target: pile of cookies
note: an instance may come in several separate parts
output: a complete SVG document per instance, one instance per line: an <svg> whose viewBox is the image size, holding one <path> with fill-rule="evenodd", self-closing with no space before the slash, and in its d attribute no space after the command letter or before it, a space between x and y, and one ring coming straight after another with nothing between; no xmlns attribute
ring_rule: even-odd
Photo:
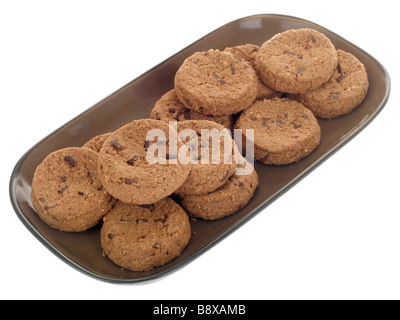
<svg viewBox="0 0 400 320"><path fill-rule="evenodd" d="M259 47L253 44L196 53L186 59L175 75L174 89L164 94L155 104L148 119L136 120L112 132L97 136L80 147L61 149L49 155L37 168L32 183L32 203L40 218L51 227L64 232L82 232L102 222L100 240L105 256L122 268L134 271L143 271L164 265L180 255L192 237L189 217L210 220L221 219L233 214L248 204L252 198L258 185L258 176L252 165L241 155L249 144L254 144L254 152L245 156L266 164L285 165L301 160L317 148L321 139L321 131L317 118L337 117L350 112L362 102L368 91L368 76L362 63L349 53L335 49L329 39L319 32L309 29L298 29L278 34ZM231 133L231 129L241 129L243 134L242 148L239 152ZM214 130L223 134L215 141L205 134ZM213 161L215 142L218 146L219 162ZM148 134L152 129L161 134L149 140ZM151 150L156 159L165 161L150 161L148 155ZM189 161L179 161L186 157Z"/></svg>

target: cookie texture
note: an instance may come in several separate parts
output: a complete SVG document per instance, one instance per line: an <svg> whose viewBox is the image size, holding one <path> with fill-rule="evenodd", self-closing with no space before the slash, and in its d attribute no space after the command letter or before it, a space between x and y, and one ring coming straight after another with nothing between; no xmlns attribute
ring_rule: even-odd
<svg viewBox="0 0 400 320"><path fill-rule="evenodd" d="M227 128L231 130L233 125L233 118L231 115L219 116L208 115L197 112L187 108L181 103L176 94L175 89L173 89L166 93L156 102L154 107L151 112L150 118L167 122L172 121L199 120L204 120L213 121L222 125Z"/></svg>
<svg viewBox="0 0 400 320"><path fill-rule="evenodd" d="M226 48L224 51L232 54L242 59L248 63L255 71L257 75L258 80L257 87L257 94L256 99L258 100L269 99L282 96L282 93L274 91L265 85L260 78L256 69L255 58L260 48L259 46L252 44L245 44L243 45L235 46Z"/></svg>
<svg viewBox="0 0 400 320"><path fill-rule="evenodd" d="M174 83L177 95L179 99L187 108L201 113L213 115L228 115L235 114L249 107L255 99L257 95L257 76L254 70L242 59L227 52L222 52L218 50L210 50L206 52L198 52L186 59L176 74Z"/></svg>
<svg viewBox="0 0 400 320"><path fill-rule="evenodd" d="M320 142L321 138L321 130L317 120L311 111L298 102L284 98L277 98L273 99L266 99L262 101L257 101L247 110L243 112L235 124L235 129L242 129L244 139L246 143L254 143L254 159L266 164L277 165L282 165L296 162L307 156L316 149ZM246 129L254 129L254 140L250 140L246 135Z"/></svg>
<svg viewBox="0 0 400 320"><path fill-rule="evenodd" d="M303 94L291 95L289 97L302 103L312 111L316 117L325 119L337 117L349 113L357 107L365 98L368 92L369 84L367 72L364 65L353 55L342 50L338 50L338 63L337 67L329 81L316 90L307 92Z"/></svg>
<svg viewBox="0 0 400 320"><path fill-rule="evenodd" d="M88 148L96 152L99 152L101 149L105 141L110 137L112 133L110 132L111 133L107 133L95 136L84 144L83 147Z"/></svg>
<svg viewBox="0 0 400 320"><path fill-rule="evenodd" d="M98 177L97 170L98 154L91 150L84 148L66 148L54 152L47 156L37 168L34 174L32 185L32 192L31 196L33 205L38 215L46 224L55 229L67 232L80 232L85 231L98 224L105 214L107 214L114 204L115 200L110 194L105 191Z"/></svg>
<svg viewBox="0 0 400 320"><path fill-rule="evenodd" d="M200 194L206 194L214 191L221 186L234 174L236 167L236 163L234 157L234 142L228 130L221 125L214 122L202 120L192 120L177 123L180 140L190 149L192 162L191 170L186 180L181 187L173 193L177 195Z"/></svg>
<svg viewBox="0 0 400 320"><path fill-rule="evenodd" d="M104 219L100 234L101 243L104 253L109 259L122 268L133 271L147 271L166 264L179 256L188 244L191 236L191 228L187 214L179 205L169 198L165 198L156 203L151 205L139 206L126 204L119 202L113 209Z"/></svg>
<svg viewBox="0 0 400 320"><path fill-rule="evenodd" d="M291 93L302 93L316 89L329 80L333 73L337 65L337 55L336 50L331 42L326 36L321 33L311 29L298 29L296 30L290 30L276 35L262 45L256 57L256 68L262 80L268 87L280 92Z"/></svg>
<svg viewBox="0 0 400 320"><path fill-rule="evenodd" d="M107 191L122 202L140 205L154 203L171 194L179 188L185 181L190 171L190 163L185 164L180 162L177 154L169 154L170 132L175 132L166 122L148 119L134 121L117 130L107 139L99 153L99 179ZM182 143L178 142L177 152L184 150ZM148 132L153 132L157 135L149 140Z"/></svg>
<svg viewBox="0 0 400 320"><path fill-rule="evenodd" d="M188 212L191 217L200 218L206 220L217 220L232 215L246 206L253 197L259 181L257 173L253 167L249 164L252 169L240 175L236 173L230 177L226 183L214 192L204 195L195 195L183 196L180 201L181 206Z"/></svg>

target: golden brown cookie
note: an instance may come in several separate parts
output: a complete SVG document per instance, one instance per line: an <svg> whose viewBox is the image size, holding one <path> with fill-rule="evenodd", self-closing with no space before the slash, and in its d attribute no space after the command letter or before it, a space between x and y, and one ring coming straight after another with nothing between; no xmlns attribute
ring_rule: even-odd
<svg viewBox="0 0 400 320"><path fill-rule="evenodd" d="M175 89L172 90L163 95L156 103L150 114L150 118L158 120L162 120L167 122L172 121L199 120L204 120L213 121L222 125L227 128L231 130L233 125L233 119L231 115L219 116L208 115L197 112L187 108L180 102L176 95Z"/></svg>
<svg viewBox="0 0 400 320"><path fill-rule="evenodd" d="M230 115L235 114L249 107L255 99L257 95L257 76L254 70L242 59L227 52L222 52L218 50L210 50L206 52L198 52L186 59L178 71L175 77L175 85L176 93L179 99L187 108L201 113L213 115Z"/></svg>
<svg viewBox="0 0 400 320"><path fill-rule="evenodd" d="M190 241L191 233L191 228L187 214L183 209L170 198L166 198L154 204L142 206L130 205L119 202L113 209L104 219L101 231L101 245L106 256L117 265L125 269L133 271L146 271L166 264L179 256Z"/></svg>
<svg viewBox="0 0 400 320"><path fill-rule="evenodd" d="M276 35L262 45L256 57L256 68L263 82L269 87L279 92L292 93L302 93L316 89L329 80L333 73L337 65L337 55L336 50L331 42L326 36L321 33L311 29L298 29L296 30L290 30Z"/></svg>
<svg viewBox="0 0 400 320"><path fill-rule="evenodd" d="M364 65L353 55L342 50L338 50L338 64L336 69L329 81L316 90L307 92L303 94L293 95L289 97L302 103L312 111L317 118L334 118L348 113L355 109L365 98L368 90L369 84L367 72Z"/></svg>
<svg viewBox="0 0 400 320"><path fill-rule="evenodd" d="M221 125L214 122L202 120L193 120L189 121L177 122L179 137L191 151L191 156L196 161L192 163L190 174L181 187L174 192L176 195L191 195L206 194L214 191L221 186L234 174L236 167L236 163L233 154L235 145L229 131Z"/></svg>
<svg viewBox="0 0 400 320"><path fill-rule="evenodd" d="M249 164L252 169L242 175L235 174L229 178L226 183L214 192L204 195L193 195L183 196L180 201L181 206L188 212L191 217L200 218L207 220L216 220L226 217L235 213L247 205L254 195L254 193L258 185L258 175L254 168Z"/></svg>
<svg viewBox="0 0 400 320"><path fill-rule="evenodd" d="M110 132L111 133L107 133L95 136L84 144L83 147L88 148L96 152L99 152L101 149L104 143L112 133Z"/></svg>
<svg viewBox="0 0 400 320"><path fill-rule="evenodd" d="M167 152L171 143L169 134L175 132L166 122L148 119L134 121L117 130L107 139L99 153L99 177L105 189L116 198L126 203L142 205L156 202L176 191L185 181L190 171L190 163L186 164L180 162L177 154L172 155ZM148 139L151 132L159 133L161 136ZM182 143L178 142L177 151L182 150Z"/></svg>
<svg viewBox="0 0 400 320"><path fill-rule="evenodd" d="M72 232L79 232L84 231L98 224L104 215L111 209L115 202L111 195L105 191L98 177L97 170L98 154L90 149L82 148L66 148L54 152L47 156L37 168L33 177L31 198L35 209L39 216L45 223L51 227L61 231Z"/></svg>
<svg viewBox="0 0 400 320"><path fill-rule="evenodd" d="M298 161L308 155L318 147L321 137L321 130L317 120L311 111L298 102L288 99L280 99L276 98L260 101L256 101L250 108L243 112L235 124L235 129L241 129L246 143L254 143L254 159L266 164L279 165L287 164ZM246 129L254 129L254 140L250 140L246 135Z"/></svg>
<svg viewBox="0 0 400 320"><path fill-rule="evenodd" d="M256 98L258 100L269 99L282 96L282 93L277 92L269 88L263 83L258 75L255 64L255 58L260 48L259 46L252 44L244 44L246 45L241 45L233 47L227 47L224 51L232 54L246 61L255 71L257 75L258 79L258 84L257 88L258 90Z"/></svg>

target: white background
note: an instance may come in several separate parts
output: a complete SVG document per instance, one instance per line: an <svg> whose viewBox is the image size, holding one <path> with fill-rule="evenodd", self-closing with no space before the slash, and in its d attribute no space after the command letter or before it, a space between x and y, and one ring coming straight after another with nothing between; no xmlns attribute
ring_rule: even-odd
<svg viewBox="0 0 400 320"><path fill-rule="evenodd" d="M399 68L397 16L393 1L252 1L47 1L15 1L0 1L0 93L2 145L1 149L0 278L0 298L6 299L400 299L400 282L399 135L400 116L399 105ZM68 266L37 241L16 217L9 200L8 186L12 169L21 156L38 141L106 96L209 32L233 20L258 13L274 13L292 15L312 21L337 33L376 57L388 70L392 79L392 95L385 109L364 131L310 175L238 230L182 269L158 280L139 284L118 285L102 282L87 276Z"/></svg>

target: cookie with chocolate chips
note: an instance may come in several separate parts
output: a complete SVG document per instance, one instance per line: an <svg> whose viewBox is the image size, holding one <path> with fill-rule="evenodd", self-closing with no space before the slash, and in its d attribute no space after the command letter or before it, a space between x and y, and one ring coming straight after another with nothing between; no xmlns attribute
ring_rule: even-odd
<svg viewBox="0 0 400 320"><path fill-rule="evenodd" d="M244 143L254 143L254 159L266 164L277 165L283 165L296 162L312 153L319 145L321 137L321 130L317 120L311 111L298 102L284 98L276 98L257 101L248 109L242 113L235 124L235 129L242 129ZM247 129L254 129L254 140L250 139L246 134Z"/></svg>
<svg viewBox="0 0 400 320"><path fill-rule="evenodd" d="M257 95L257 76L254 70L242 59L230 53L217 50L210 50L205 52L198 52L187 58L181 66L176 74L174 83L177 95L179 99L187 108L201 113L213 115L230 115L235 114L249 107L255 99Z"/></svg>
<svg viewBox="0 0 400 320"><path fill-rule="evenodd" d="M228 52L242 59L248 63L256 72L258 79L257 89L257 94L256 99L258 100L269 99L282 96L282 93L274 91L265 85L260 78L256 69L255 58L260 48L259 46L252 44L246 44L232 47L227 47L223 52Z"/></svg>
<svg viewBox="0 0 400 320"><path fill-rule="evenodd" d="M104 189L98 177L97 170L98 154L91 150L84 148L66 148L54 152L47 156L37 168L34 174L32 185L32 191L31 196L33 205L38 215L45 223L51 227L61 231L72 232L79 232L84 231L98 224L105 214L107 214L115 203L115 199L108 193Z"/></svg>
<svg viewBox="0 0 400 320"><path fill-rule="evenodd" d="M191 228L188 216L184 210L170 198L165 198L152 205L139 206L126 204L119 202L104 219L100 234L101 244L105 256L122 268L133 271L147 271L166 264L178 257L189 243L191 236Z"/></svg>
<svg viewBox="0 0 400 320"><path fill-rule="evenodd" d="M231 176L225 184L213 192L205 195L190 195L181 197L180 202L181 206L188 212L191 217L200 218L207 220L217 220L231 215L237 212L246 206L253 197L258 184L258 175L254 168L247 162L247 169L245 165L241 165L245 171Z"/></svg>
<svg viewBox="0 0 400 320"><path fill-rule="evenodd" d="M181 103L176 94L175 89L173 89L163 95L156 103L150 114L150 118L167 122L172 121L199 120L204 120L213 121L222 125L227 128L231 130L233 125L233 119L231 115L217 116L203 114L192 110L187 108Z"/></svg>
<svg viewBox="0 0 400 320"><path fill-rule="evenodd" d="M235 145L229 131L221 125L214 122L202 120L193 120L187 121L177 122L178 131L180 140L189 148L192 161L191 171L186 180L181 187L174 192L177 195L193 195L206 194L214 191L225 183L234 173L237 166L234 157L234 149Z"/></svg>
<svg viewBox="0 0 400 320"><path fill-rule="evenodd" d="M299 29L295 30L290 30L276 35L262 45L256 56L256 68L262 80L268 87L280 92L291 93L295 94L315 90L330 79L337 65L337 55L336 50L331 42L326 36L321 33L311 29Z"/></svg>
<svg viewBox="0 0 400 320"><path fill-rule="evenodd" d="M338 63L337 67L329 81L316 90L307 92L303 94L291 95L289 97L302 103L312 111L316 117L325 119L337 117L349 113L357 107L365 99L369 86L368 76L365 66L355 57L351 54L342 50L338 50Z"/></svg>
<svg viewBox="0 0 400 320"><path fill-rule="evenodd" d="M178 141L174 155L170 153L170 133L176 135L176 131L165 122L151 119L145 119L134 121L118 129L107 139L99 153L98 171L100 180L105 189L116 198L123 202L137 205L152 204L173 193L184 183L190 172L190 163L182 163L179 159L178 152L185 152L186 148L181 148L183 144Z"/></svg>
<svg viewBox="0 0 400 320"><path fill-rule="evenodd" d="M111 132L109 133L101 134L96 136L92 138L83 145L83 147L88 148L97 152L99 152L101 149L104 143L109 137L112 133Z"/></svg>

